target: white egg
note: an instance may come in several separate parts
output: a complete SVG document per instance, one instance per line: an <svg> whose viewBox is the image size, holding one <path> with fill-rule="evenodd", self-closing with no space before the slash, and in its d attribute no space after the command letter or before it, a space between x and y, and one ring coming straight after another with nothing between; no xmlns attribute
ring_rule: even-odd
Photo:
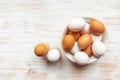
<svg viewBox="0 0 120 80"><path fill-rule="evenodd" d="M47 59L51 62L55 62L59 60L60 58L60 51L57 49L51 49L48 53L47 55Z"/></svg>
<svg viewBox="0 0 120 80"><path fill-rule="evenodd" d="M102 35L97 35L91 34L93 42L94 41L101 41L102 39Z"/></svg>
<svg viewBox="0 0 120 80"><path fill-rule="evenodd" d="M95 41L94 43L93 41L92 48L93 54L97 57L101 57L103 54L104 56L104 54L106 50L105 45L100 41Z"/></svg>
<svg viewBox="0 0 120 80"><path fill-rule="evenodd" d="M73 54L74 54L79 51L81 50L78 45L78 42L75 42L73 47L70 52Z"/></svg>
<svg viewBox="0 0 120 80"><path fill-rule="evenodd" d="M81 52L79 51L75 53L74 58L77 64L78 63L80 65L84 65L88 63L89 59L88 55L84 52Z"/></svg>
<svg viewBox="0 0 120 80"><path fill-rule="evenodd" d="M82 34L87 33L89 34L90 32L90 26L87 22L85 25L85 26L82 31Z"/></svg>
<svg viewBox="0 0 120 80"><path fill-rule="evenodd" d="M76 18L74 19L70 22L70 23L68 27L71 31L76 32L82 30L84 27L86 22L85 21L83 18Z"/></svg>

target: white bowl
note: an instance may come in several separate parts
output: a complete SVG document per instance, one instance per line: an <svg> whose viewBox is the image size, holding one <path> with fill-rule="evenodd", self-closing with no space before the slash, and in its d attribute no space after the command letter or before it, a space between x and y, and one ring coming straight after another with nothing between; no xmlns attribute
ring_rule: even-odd
<svg viewBox="0 0 120 80"><path fill-rule="evenodd" d="M106 29L102 35L102 41L105 45L106 46L108 39L108 33ZM65 55L71 62L76 63L74 57L72 53L65 51L66 54ZM93 63L94 62L98 59L100 58L94 56L93 54L89 59L88 63L87 64ZM86 22L89 23L90 23L94 20L96 19L89 17L83 17L83 20L84 18ZM67 25L67 27L65 29L63 36L66 34L68 34L69 30Z"/></svg>

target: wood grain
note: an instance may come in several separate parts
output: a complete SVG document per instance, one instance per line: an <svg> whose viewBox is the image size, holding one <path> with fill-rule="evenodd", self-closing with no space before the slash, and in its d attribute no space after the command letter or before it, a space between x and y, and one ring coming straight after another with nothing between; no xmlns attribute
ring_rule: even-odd
<svg viewBox="0 0 120 80"><path fill-rule="evenodd" d="M120 57L119 59L120 53L120 36L119 38L120 30L120 0L66 0L0 0L0 80L119 80L120 78L119 73L120 75ZM67 25L72 18L77 17L75 16L86 17L91 17L99 19L105 24L109 34L109 41L106 54L102 57L96 62L92 64L83 67L77 66L73 64L67 59L65 58L64 53L64 52L61 47L61 43L62 35L66 25ZM51 47L60 47L62 54L62 58L58 63L50 64L52 63L47 63L47 61L34 55L33 50L34 46L40 42L45 41L49 43Z"/></svg>

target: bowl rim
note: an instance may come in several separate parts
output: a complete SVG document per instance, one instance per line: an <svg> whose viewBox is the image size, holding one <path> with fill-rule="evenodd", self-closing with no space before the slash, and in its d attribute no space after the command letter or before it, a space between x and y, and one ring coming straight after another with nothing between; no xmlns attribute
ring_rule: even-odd
<svg viewBox="0 0 120 80"><path fill-rule="evenodd" d="M106 27L105 25L105 30L103 34L102 32L102 41L106 47L108 40L108 32L106 28ZM65 55L69 61L70 60L72 62L78 64L75 62L74 55L73 54L67 51L66 51L63 49L65 53ZM97 56L92 55L89 59L88 63L86 65L94 62L98 60L100 57L95 57ZM93 21L93 20L97 20L97 19L90 17L81 17L87 22L85 23L89 23ZM69 29L68 28L68 24L63 33L63 37L62 37L63 39L64 35L68 33Z"/></svg>

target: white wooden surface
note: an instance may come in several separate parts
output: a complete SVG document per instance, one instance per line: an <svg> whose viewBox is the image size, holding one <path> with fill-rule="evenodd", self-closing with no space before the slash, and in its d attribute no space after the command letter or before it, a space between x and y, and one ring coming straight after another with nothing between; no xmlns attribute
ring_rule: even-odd
<svg viewBox="0 0 120 80"><path fill-rule="evenodd" d="M0 80L120 80L120 26L120 0L0 0ZM109 40L106 54L96 62L90 65L84 66L83 67L77 66L73 64L68 60L65 58L64 53L61 46L62 32L63 32L65 27L72 18L77 17L75 16L86 17L86 16L93 17L99 19L104 22L105 25L108 30L109 36ZM40 42L45 41L49 43L51 47L55 47L56 46L61 48L62 56L62 60L57 63L52 64L47 62L44 58L40 58L34 55L33 50L34 46Z"/></svg>

